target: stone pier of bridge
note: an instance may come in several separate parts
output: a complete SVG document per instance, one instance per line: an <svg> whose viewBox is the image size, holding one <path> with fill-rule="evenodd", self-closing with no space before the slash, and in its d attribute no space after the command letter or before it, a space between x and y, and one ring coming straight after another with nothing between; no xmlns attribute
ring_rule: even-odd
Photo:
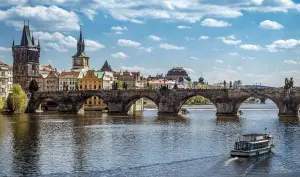
<svg viewBox="0 0 300 177"><path fill-rule="evenodd" d="M278 115L286 117L297 117L300 103L300 89L296 88L285 89L281 88L269 88L259 89L255 89L170 89L152 90L148 89L132 90L100 90L68 91L44 92L38 92L32 93L28 105L28 113L35 113L43 99L51 99L59 105L58 111L62 113L74 113L83 112L83 106L86 100L94 95L100 97L107 106L110 114L119 114L126 115L132 104L140 98L147 98L153 101L158 107L158 115L178 115L184 103L190 98L194 96L202 96L208 99L216 108L216 116L237 116L241 105L246 99L250 97L267 98L273 101L277 106L279 110Z"/></svg>

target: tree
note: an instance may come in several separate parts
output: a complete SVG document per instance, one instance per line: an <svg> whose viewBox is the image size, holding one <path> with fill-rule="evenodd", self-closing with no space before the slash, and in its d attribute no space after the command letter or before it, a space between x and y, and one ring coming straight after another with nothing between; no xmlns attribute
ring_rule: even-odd
<svg viewBox="0 0 300 177"><path fill-rule="evenodd" d="M122 88L122 82L120 80L116 80L116 81L118 88Z"/></svg>
<svg viewBox="0 0 300 177"><path fill-rule="evenodd" d="M27 105L27 98L26 94L19 84L13 84L12 89L12 93L10 93L7 99L7 107L11 112L16 113L24 113Z"/></svg>
<svg viewBox="0 0 300 177"><path fill-rule="evenodd" d="M4 103L5 98L0 98L0 112L1 110L2 112L5 105L5 101Z"/></svg>
<svg viewBox="0 0 300 177"><path fill-rule="evenodd" d="M150 84L149 87L149 88L153 90L154 88L155 90L155 85L154 84Z"/></svg>

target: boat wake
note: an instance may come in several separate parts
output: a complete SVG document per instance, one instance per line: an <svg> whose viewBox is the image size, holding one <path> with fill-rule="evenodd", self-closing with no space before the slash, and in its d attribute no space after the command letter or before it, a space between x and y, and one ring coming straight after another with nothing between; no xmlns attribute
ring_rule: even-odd
<svg viewBox="0 0 300 177"><path fill-rule="evenodd" d="M227 166L232 162L239 159L238 157L234 157L232 158L231 158L227 160L224 162L225 166Z"/></svg>

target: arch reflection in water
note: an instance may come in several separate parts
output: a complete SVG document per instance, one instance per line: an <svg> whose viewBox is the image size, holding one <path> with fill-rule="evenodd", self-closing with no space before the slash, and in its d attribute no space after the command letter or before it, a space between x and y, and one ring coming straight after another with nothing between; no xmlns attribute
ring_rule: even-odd
<svg viewBox="0 0 300 177"><path fill-rule="evenodd" d="M157 116L155 120L154 119L154 123L165 124L179 124L177 123L184 124L190 124L191 122L191 120L182 116Z"/></svg>

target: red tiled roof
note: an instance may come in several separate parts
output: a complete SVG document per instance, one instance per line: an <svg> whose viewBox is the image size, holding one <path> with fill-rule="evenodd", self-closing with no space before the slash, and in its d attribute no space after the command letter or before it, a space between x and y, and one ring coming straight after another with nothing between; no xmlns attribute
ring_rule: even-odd
<svg viewBox="0 0 300 177"><path fill-rule="evenodd" d="M40 65L39 68L40 71L50 71L48 72L52 71L55 71L55 69L53 69L51 65L46 66Z"/></svg>
<svg viewBox="0 0 300 177"><path fill-rule="evenodd" d="M72 71L74 72L62 72L60 76L62 77L68 75L73 75L74 77L78 77L80 73L81 72L76 72Z"/></svg>

